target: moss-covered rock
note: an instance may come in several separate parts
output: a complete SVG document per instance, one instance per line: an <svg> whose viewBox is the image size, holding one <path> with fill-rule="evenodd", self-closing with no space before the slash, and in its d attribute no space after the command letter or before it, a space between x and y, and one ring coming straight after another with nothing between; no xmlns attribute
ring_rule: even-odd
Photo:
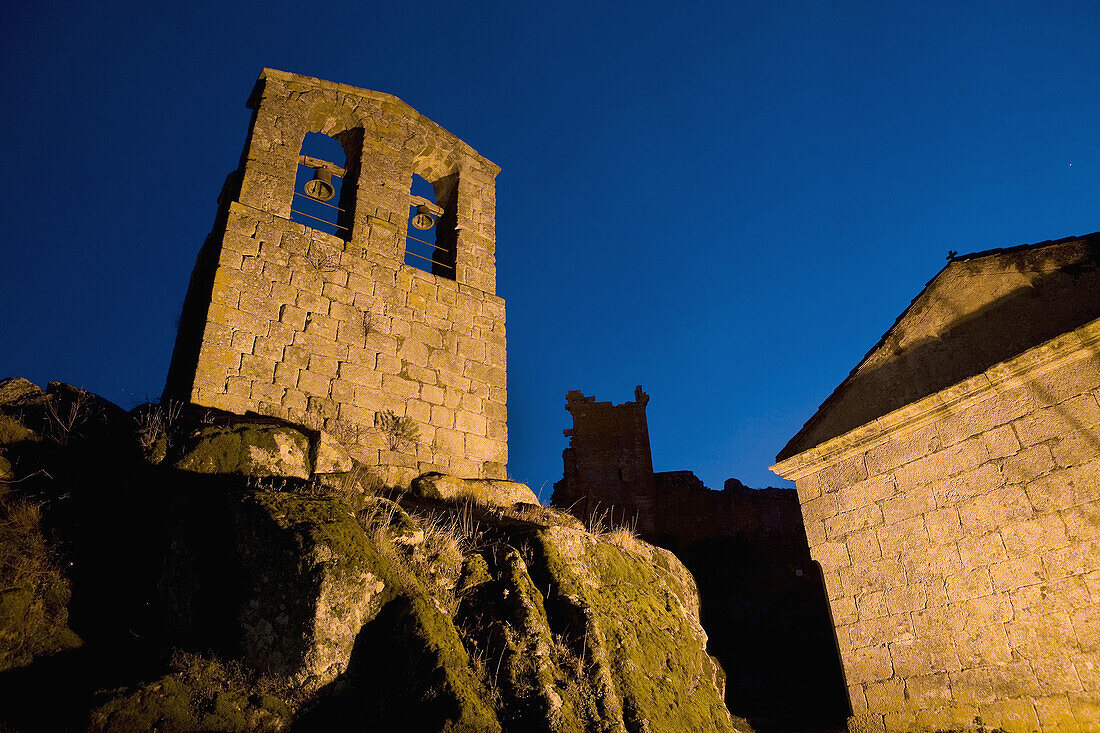
<svg viewBox="0 0 1100 733"><path fill-rule="evenodd" d="M68 605L71 595L70 584L61 572L53 552L42 534L40 509L37 503L6 493L0 495L0 672L30 664L37 656L50 655L78 647L82 640L68 627Z"/></svg>
<svg viewBox="0 0 1100 733"><path fill-rule="evenodd" d="M621 534L614 543L608 538L561 526L538 531L531 538L531 575L537 588L547 587L546 606L551 628L560 628L564 645L584 661L595 714L611 730L696 730L719 731L748 730L747 723L733 720L723 704L720 667L706 652L706 635L699 622L697 593L691 575L672 554Z"/></svg>
<svg viewBox="0 0 1100 733"><path fill-rule="evenodd" d="M101 406L78 390L51 386L52 394L18 382L0 413L15 420L7 456L21 479L0 496L0 569L23 568L19 577L0 575L0 667L14 667L24 689L48 689L72 708L56 720L90 722L92 730L334 730L365 730L580 733L736 730L721 700L721 672L707 654L694 582L675 557L622 533L591 534L567 514L539 507L528 487L510 482L425 476L408 495L384 487L361 467L317 474L314 468L345 469L340 456L322 460L319 434L264 419L185 409L161 427L167 441L162 464L141 453L140 421ZM77 421L36 441L25 433L36 408L45 426L74 415ZM15 714L11 699L0 704L0 729L35 718L29 701ZM224 666L198 655L188 665L164 666L171 647L226 659ZM69 609L87 644L72 653L47 657L76 643L65 616ZM44 497L51 512L44 523L27 496ZM69 554L58 564L51 542Z"/></svg>
<svg viewBox="0 0 1100 733"><path fill-rule="evenodd" d="M415 496L433 499L458 500L467 498L487 504L509 507L518 503L538 505L538 500L533 491L524 484L516 482L490 479L466 479L434 472L419 476L412 482L411 491Z"/></svg>
<svg viewBox="0 0 1100 733"><path fill-rule="evenodd" d="M0 406L14 405L45 397L45 392L39 387L25 378L19 377L11 377L0 380Z"/></svg>
<svg viewBox="0 0 1100 733"><path fill-rule="evenodd" d="M320 474L340 474L352 471L354 467L354 463L348 450L326 431L316 434L313 451L313 472Z"/></svg>
<svg viewBox="0 0 1100 733"><path fill-rule="evenodd" d="M242 673L214 660L188 655L177 655L172 673L140 686L101 692L97 697L97 705L90 714L88 730L95 733L143 731L223 731L227 733L243 733L251 731L284 731L292 719L293 706L282 698L260 690L255 682L246 678Z"/></svg>
<svg viewBox="0 0 1100 733"><path fill-rule="evenodd" d="M311 475L310 440L301 432L288 426L262 423L239 422L228 425L220 425L201 428L190 436L182 446L180 458L175 462L176 469L205 474L226 474L262 477L284 477L306 479Z"/></svg>

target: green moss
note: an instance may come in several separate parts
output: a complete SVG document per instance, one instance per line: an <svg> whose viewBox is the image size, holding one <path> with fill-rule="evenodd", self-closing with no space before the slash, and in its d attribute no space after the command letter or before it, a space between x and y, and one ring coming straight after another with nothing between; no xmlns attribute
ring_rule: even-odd
<svg viewBox="0 0 1100 733"><path fill-rule="evenodd" d="M69 583L58 567L52 549L42 534L39 505L9 494L0 496L0 671L30 664L36 657L53 654L80 646L81 640L68 626Z"/></svg>
<svg viewBox="0 0 1100 733"><path fill-rule="evenodd" d="M39 436L33 431L27 428L19 421L8 415L0 414L0 445L8 445L25 441L35 441L39 440Z"/></svg>
<svg viewBox="0 0 1100 733"><path fill-rule="evenodd" d="M285 476L308 479L311 468L309 464L310 447L308 438L300 432L288 427L255 423L235 423L231 425L205 427L189 437L175 466L183 470L200 473L258 476Z"/></svg>
<svg viewBox="0 0 1100 733"><path fill-rule="evenodd" d="M492 580L488 570L488 564L481 554L472 554L464 559L459 580L456 586L456 593L460 594Z"/></svg>
<svg viewBox="0 0 1100 733"><path fill-rule="evenodd" d="M669 569L655 566L651 558L577 532L550 529L536 533L532 548L537 567L533 569L540 586L550 586L550 616L558 615L558 626L573 625L571 644L576 652L578 628L585 629L580 651L591 664L606 665L622 702L622 716L630 729L645 723L653 730L734 730L714 682L714 663L707 657L699 632L683 606L674 583L667 580ZM614 700L603 700L603 714L614 711Z"/></svg>
<svg viewBox="0 0 1100 733"><path fill-rule="evenodd" d="M284 729L293 716L294 702L257 692L257 686L271 683L248 678L239 671L217 661L191 655L177 655L173 662L176 671L150 683L134 688L123 688L99 695L98 705L89 716L89 731L136 731L140 730L181 731L205 730L232 733L251 731L275 731Z"/></svg>

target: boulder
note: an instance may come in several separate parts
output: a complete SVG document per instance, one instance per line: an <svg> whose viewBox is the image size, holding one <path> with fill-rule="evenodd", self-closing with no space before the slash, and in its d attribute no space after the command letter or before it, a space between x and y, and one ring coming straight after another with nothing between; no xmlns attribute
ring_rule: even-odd
<svg viewBox="0 0 1100 733"><path fill-rule="evenodd" d="M330 434L326 432L319 432L315 441L313 463L313 472L319 474L336 474L350 472L355 465L347 449Z"/></svg>
<svg viewBox="0 0 1100 733"><path fill-rule="evenodd" d="M45 399L45 392L35 384L22 377L13 377L0 380L0 406L16 405L37 400Z"/></svg>
<svg viewBox="0 0 1100 733"><path fill-rule="evenodd" d="M425 498L452 500L468 498L496 506L511 507L517 503L538 504L538 500L533 491L526 485L518 482L490 479L466 479L434 472L421 475L412 482L411 491L414 495Z"/></svg>
<svg viewBox="0 0 1100 733"><path fill-rule="evenodd" d="M255 422L237 422L232 424L212 426L199 429L186 439L179 458L174 464L177 469L201 474L225 474L262 477L282 477L306 479L311 475L310 454L310 441L302 432L288 426Z"/></svg>

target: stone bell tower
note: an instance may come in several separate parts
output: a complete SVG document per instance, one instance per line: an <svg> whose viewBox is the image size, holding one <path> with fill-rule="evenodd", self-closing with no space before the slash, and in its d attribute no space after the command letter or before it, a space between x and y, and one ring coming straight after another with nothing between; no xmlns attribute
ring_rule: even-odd
<svg viewBox="0 0 1100 733"><path fill-rule="evenodd" d="M387 467L390 479L436 470L466 477L504 478L507 458L505 302L495 295L495 177L500 169L450 133L391 95L265 68L247 104L254 111L242 161L223 186L215 226L202 247L188 289L164 396L239 413L256 412L327 430L353 444L352 454L365 464ZM346 157L344 164L304 155L303 140L312 132L337 140ZM384 428L389 413L415 427L399 441ZM413 174L430 183L435 200L412 194ZM308 205L320 205L333 216L304 212ZM434 242L418 238L429 226L434 228ZM295 181L304 169L313 176L299 186ZM417 255L410 247L421 243L431 248Z"/></svg>

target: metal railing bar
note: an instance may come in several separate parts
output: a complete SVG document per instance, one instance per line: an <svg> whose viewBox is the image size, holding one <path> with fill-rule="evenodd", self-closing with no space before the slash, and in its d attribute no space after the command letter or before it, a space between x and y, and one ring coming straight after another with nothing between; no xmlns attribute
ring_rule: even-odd
<svg viewBox="0 0 1100 733"><path fill-rule="evenodd" d="M406 250L406 254L431 262L434 264L453 270L454 267L446 264L418 254L412 251Z"/></svg>
<svg viewBox="0 0 1100 733"><path fill-rule="evenodd" d="M291 211L300 215L325 223L329 225L343 230L348 231L348 227L345 227L315 216L306 213L292 208Z"/></svg>
<svg viewBox="0 0 1100 733"><path fill-rule="evenodd" d="M304 198L329 207L335 209L339 211L344 212L345 210L339 207L320 200L316 199L305 194L300 193L295 190L294 195Z"/></svg>
<svg viewBox="0 0 1100 733"><path fill-rule="evenodd" d="M436 249L445 252L449 252L448 248L441 247L435 244L418 238L407 234L407 238L408 238L435 248Z"/></svg>

